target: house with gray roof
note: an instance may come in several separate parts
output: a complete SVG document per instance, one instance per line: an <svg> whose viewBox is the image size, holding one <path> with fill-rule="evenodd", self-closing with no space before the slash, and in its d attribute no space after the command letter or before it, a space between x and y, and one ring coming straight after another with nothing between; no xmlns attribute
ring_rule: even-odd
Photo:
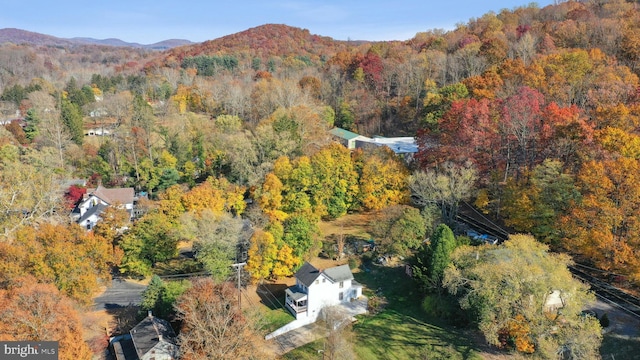
<svg viewBox="0 0 640 360"><path fill-rule="evenodd" d="M174 360L179 358L179 347L176 334L168 321L155 317L150 311L147 317L140 322L127 334L115 337L110 339L110 347L113 357L117 360Z"/></svg>
<svg viewBox="0 0 640 360"><path fill-rule="evenodd" d="M349 303L362 296L362 285L356 282L348 265L343 265L330 268L323 270L319 270L306 261L301 268L295 273L296 284L285 291L285 303L288 310L293 314L296 319L307 319L311 322L315 321L324 307L342 304Z"/></svg>

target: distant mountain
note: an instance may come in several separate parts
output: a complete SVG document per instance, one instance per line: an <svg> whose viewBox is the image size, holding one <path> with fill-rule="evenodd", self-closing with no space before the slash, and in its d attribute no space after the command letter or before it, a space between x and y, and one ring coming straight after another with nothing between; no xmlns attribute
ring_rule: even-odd
<svg viewBox="0 0 640 360"><path fill-rule="evenodd" d="M166 40L152 44L143 44L126 42L122 40L114 38L104 39L97 39L91 38L77 37L69 39L69 40L86 44L91 44L111 46L122 47L126 47L143 48L155 50L166 50L175 47L186 45L195 44L189 40L181 39L172 39Z"/></svg>
<svg viewBox="0 0 640 360"><path fill-rule="evenodd" d="M27 44L37 45L58 46L93 45L98 45L120 47L125 47L142 48L154 50L165 50L180 46L194 44L194 43L188 40L180 39L172 39L166 40L152 44L143 44L126 42L119 39L112 38L106 39L98 39L82 37L70 38L61 38L14 28L5 28L0 30L0 44L4 43Z"/></svg>
<svg viewBox="0 0 640 360"><path fill-rule="evenodd" d="M347 41L335 40L329 37L312 34L308 30L281 24L266 24L240 32L215 39L170 50L162 55L166 61L180 61L184 58L201 55L232 54L247 54L252 57L267 59L272 56L281 57L291 56L301 59L308 59L312 61L322 58L330 57L336 53L369 42L365 41Z"/></svg>
<svg viewBox="0 0 640 360"><path fill-rule="evenodd" d="M8 43L21 44L43 45L58 46L71 46L75 44L67 39L58 38L53 36L12 28L0 29L0 44L10 42Z"/></svg>

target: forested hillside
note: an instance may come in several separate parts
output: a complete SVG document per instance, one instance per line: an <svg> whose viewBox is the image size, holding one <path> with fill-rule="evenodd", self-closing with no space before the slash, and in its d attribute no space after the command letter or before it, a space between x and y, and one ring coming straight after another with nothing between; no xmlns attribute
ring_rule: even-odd
<svg viewBox="0 0 640 360"><path fill-rule="evenodd" d="M509 227L593 267L621 276L627 286L640 285L640 9L634 1L568 1L541 8L534 4L470 19L451 31L431 30L401 42L338 41L284 25L265 25L218 39L159 52L101 46L0 45L0 240L0 305L18 301L20 284L39 282L26 290L88 303L97 289L109 279L110 266L130 276L151 276L159 264L176 256L178 243L191 240L198 251L197 264L218 279L226 278L239 252L248 253L247 269L255 281L291 275L300 264L322 250L317 221L335 219L351 212L380 210L397 205L416 205L422 212L392 210L405 223L416 223L432 232L440 221L454 228L458 201L469 200L481 211ZM70 221L68 215L80 190L68 187L69 179L88 179L87 187L132 187L149 198L140 202L141 217L128 226L115 209L89 233ZM350 151L335 142L327 131L336 126L367 136L416 136L420 150L408 165L386 148ZM410 255L422 246L415 236L389 229L389 254ZM250 240L243 238L243 219L256 230ZM88 350L80 347L60 358L80 358ZM74 336L76 323L69 324L68 336ZM88 136L99 128L104 136Z"/></svg>

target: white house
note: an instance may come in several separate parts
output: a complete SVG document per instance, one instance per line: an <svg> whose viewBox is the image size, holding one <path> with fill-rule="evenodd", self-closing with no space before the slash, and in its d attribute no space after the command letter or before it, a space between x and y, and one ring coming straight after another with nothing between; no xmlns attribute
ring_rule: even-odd
<svg viewBox="0 0 640 360"><path fill-rule="evenodd" d="M286 296L285 302L288 310L293 314L296 319L307 319L313 323L318 317L323 307L348 303L362 296L362 286L355 281L348 265L343 265L326 269L322 271L317 269L307 261L295 274L297 284L285 290Z"/></svg>
<svg viewBox="0 0 640 360"><path fill-rule="evenodd" d="M135 193L133 188L116 188L108 189L99 185L94 191L88 191L72 213L72 218L80 225L89 230L93 229L99 220L102 212L109 206L118 206L123 208L129 213L131 218L133 216L134 200Z"/></svg>

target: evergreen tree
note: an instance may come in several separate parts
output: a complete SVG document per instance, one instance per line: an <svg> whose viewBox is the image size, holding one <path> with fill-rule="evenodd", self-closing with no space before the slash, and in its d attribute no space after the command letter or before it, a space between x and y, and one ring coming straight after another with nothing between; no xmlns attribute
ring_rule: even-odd
<svg viewBox="0 0 640 360"><path fill-rule="evenodd" d="M38 127L40 120L35 110L30 108L27 112L25 119L26 125L24 129L25 134L27 139L32 142L38 134Z"/></svg>
<svg viewBox="0 0 640 360"><path fill-rule="evenodd" d="M450 258L457 245L455 237L451 229L446 224L441 224L436 229L430 240L429 244L424 245L416 256L416 264L413 269L414 271L414 277L425 291L433 291L438 293L442 293L442 282L444 271L451 262Z"/></svg>
<svg viewBox="0 0 640 360"><path fill-rule="evenodd" d="M81 145L82 143L84 134L83 129L83 117L81 113L80 108L75 104L69 101L70 100L63 99L61 103L61 116L64 123L68 129L72 139L76 144Z"/></svg>

